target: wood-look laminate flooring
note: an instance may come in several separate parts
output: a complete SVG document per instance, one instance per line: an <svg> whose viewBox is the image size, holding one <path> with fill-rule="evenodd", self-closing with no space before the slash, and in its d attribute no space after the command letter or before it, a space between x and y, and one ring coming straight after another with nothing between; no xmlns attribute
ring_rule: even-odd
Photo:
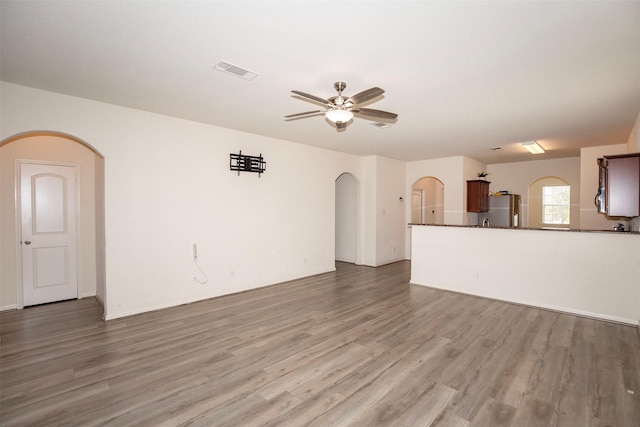
<svg viewBox="0 0 640 427"><path fill-rule="evenodd" d="M158 426L188 425L220 426L640 426L640 340L636 328L407 284L411 273L409 261L374 268L338 263L337 271L269 287L106 322L101 321L101 306L92 298L35 307L1 314L0 420L3 426L113 425Z"/></svg>

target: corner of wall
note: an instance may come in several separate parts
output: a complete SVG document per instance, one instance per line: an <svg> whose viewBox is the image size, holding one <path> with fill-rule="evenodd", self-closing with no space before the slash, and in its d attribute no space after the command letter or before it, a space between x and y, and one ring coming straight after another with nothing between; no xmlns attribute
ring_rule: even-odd
<svg viewBox="0 0 640 427"><path fill-rule="evenodd" d="M640 112L639 112L629 137L627 144L627 151L630 153L640 152Z"/></svg>

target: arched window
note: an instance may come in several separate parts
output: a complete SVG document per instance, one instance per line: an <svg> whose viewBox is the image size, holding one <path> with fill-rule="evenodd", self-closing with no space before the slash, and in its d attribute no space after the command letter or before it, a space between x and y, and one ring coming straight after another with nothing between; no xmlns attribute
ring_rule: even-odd
<svg viewBox="0 0 640 427"><path fill-rule="evenodd" d="M561 178L555 177L543 177L533 182L529 187L529 193L528 226L534 228L569 228L571 215L570 190L570 184Z"/></svg>

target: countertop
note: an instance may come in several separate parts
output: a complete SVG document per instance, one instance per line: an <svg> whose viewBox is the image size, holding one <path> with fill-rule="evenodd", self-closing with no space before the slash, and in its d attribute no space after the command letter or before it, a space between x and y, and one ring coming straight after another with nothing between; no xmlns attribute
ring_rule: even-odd
<svg viewBox="0 0 640 427"><path fill-rule="evenodd" d="M408 226L423 226L446 227L469 228L503 229L508 230L530 230L539 231L562 232L576 232L599 233L619 234L634 235L640 235L640 231L626 231L604 230L575 229L538 228L533 228L523 227L519 228L507 227L498 227L494 226L484 227L480 225L461 225L439 224L426 224L408 223Z"/></svg>

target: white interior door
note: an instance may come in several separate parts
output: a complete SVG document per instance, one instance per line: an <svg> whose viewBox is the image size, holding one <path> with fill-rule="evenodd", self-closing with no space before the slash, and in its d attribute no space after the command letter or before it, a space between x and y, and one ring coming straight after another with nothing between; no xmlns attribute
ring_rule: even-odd
<svg viewBox="0 0 640 427"><path fill-rule="evenodd" d="M22 235L21 243L23 292L23 302L25 306L76 298L78 294L77 277L77 247L76 166L28 163L21 163L21 178L20 183Z"/></svg>

